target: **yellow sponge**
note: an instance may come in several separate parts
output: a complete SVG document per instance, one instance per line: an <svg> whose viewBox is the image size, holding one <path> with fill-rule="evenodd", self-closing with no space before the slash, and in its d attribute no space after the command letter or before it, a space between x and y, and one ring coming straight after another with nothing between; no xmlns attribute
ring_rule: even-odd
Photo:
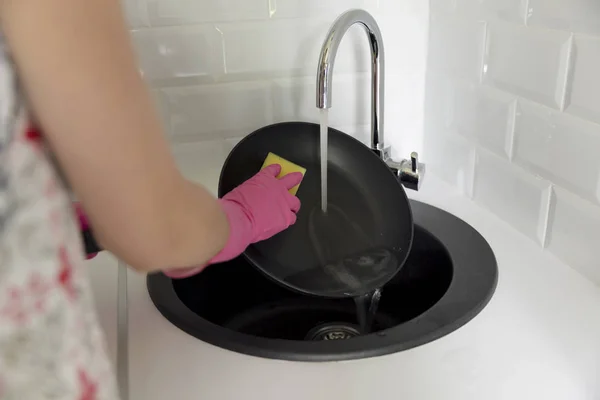
<svg viewBox="0 0 600 400"><path fill-rule="evenodd" d="M280 178L290 173L296 172L300 172L304 176L306 169L282 158L272 153L269 153L266 158L261 169L273 164L279 164L281 167L281 171L277 178ZM295 196L300 185L300 184L290 189L289 192Z"/></svg>

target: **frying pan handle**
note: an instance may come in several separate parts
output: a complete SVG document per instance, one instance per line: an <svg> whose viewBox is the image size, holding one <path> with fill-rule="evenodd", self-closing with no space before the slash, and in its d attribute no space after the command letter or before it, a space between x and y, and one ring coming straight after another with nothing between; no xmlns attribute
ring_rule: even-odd
<svg viewBox="0 0 600 400"><path fill-rule="evenodd" d="M86 255L92 255L100 252L104 250L97 242L94 236L92 231L88 228L81 232L85 251Z"/></svg>
<svg viewBox="0 0 600 400"><path fill-rule="evenodd" d="M98 253L103 250L98 244L94 236L88 221L88 219L80 203L78 202L74 202L73 205L78 221L79 228L81 233L85 251L88 258L92 258Z"/></svg>

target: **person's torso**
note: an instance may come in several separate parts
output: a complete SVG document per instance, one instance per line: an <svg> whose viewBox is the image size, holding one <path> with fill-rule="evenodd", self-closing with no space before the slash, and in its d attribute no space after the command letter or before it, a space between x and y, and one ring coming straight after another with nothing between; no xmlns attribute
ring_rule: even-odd
<svg viewBox="0 0 600 400"><path fill-rule="evenodd" d="M67 189L43 139L32 129L10 56L0 34L0 400L114 400L118 398L114 376L106 352L103 335L98 324L85 268L79 229L76 224Z"/></svg>

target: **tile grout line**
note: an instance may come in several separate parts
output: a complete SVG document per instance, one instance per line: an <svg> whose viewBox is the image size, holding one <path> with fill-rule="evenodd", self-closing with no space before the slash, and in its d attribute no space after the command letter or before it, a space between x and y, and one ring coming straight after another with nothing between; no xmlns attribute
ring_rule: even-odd
<svg viewBox="0 0 600 400"><path fill-rule="evenodd" d="M473 145L471 151L469 162L470 166L469 165L470 171L469 182L467 188L467 197L472 200L474 200L475 196L476 169L479 153L479 149L477 145Z"/></svg>
<svg viewBox="0 0 600 400"><path fill-rule="evenodd" d="M574 51L575 53L574 35L572 32L568 40L566 60L564 81L561 84L562 93L560 100L559 109L562 113L566 109L569 98L569 94L573 80L574 66Z"/></svg>
<svg viewBox="0 0 600 400"><path fill-rule="evenodd" d="M527 27L529 27L529 14L530 4L531 0L525 0L524 15L522 15L523 20L523 24Z"/></svg>
<svg viewBox="0 0 600 400"><path fill-rule="evenodd" d="M223 32L219 26L215 24L213 27L218 33L219 34L219 38L218 42L219 42L221 48L222 64L220 67L222 67L223 74L226 75L228 74L227 63L227 59L225 45L225 36Z"/></svg>
<svg viewBox="0 0 600 400"><path fill-rule="evenodd" d="M270 19L274 17L277 11L277 6L276 1L278 0L268 0L268 7L269 17Z"/></svg>
<svg viewBox="0 0 600 400"><path fill-rule="evenodd" d="M479 69L478 84L483 85L487 68L486 61L488 56L489 48L489 33L490 27L489 22L485 21L484 20L483 36L482 40L481 59L477 62L479 62Z"/></svg>
<svg viewBox="0 0 600 400"><path fill-rule="evenodd" d="M518 111L519 99L515 98L512 103L509 118L509 124L507 128L507 134L505 146L506 146L505 150L507 154L509 161L512 163L514 159L516 128L517 113Z"/></svg>
<svg viewBox="0 0 600 400"><path fill-rule="evenodd" d="M548 244L550 224L550 213L552 208L552 204L555 198L555 184L550 183L548 188L545 201L542 205L542 208L541 212L543 212L539 235L540 243L543 249L547 248Z"/></svg>

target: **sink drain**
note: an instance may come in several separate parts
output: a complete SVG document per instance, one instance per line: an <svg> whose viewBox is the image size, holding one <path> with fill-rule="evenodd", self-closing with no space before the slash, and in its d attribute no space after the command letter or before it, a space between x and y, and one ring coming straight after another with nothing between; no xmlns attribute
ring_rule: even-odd
<svg viewBox="0 0 600 400"><path fill-rule="evenodd" d="M342 323L326 323L318 326L310 330L306 336L306 340L314 341L337 340L346 340L360 335L360 331L356 328L350 325Z"/></svg>

